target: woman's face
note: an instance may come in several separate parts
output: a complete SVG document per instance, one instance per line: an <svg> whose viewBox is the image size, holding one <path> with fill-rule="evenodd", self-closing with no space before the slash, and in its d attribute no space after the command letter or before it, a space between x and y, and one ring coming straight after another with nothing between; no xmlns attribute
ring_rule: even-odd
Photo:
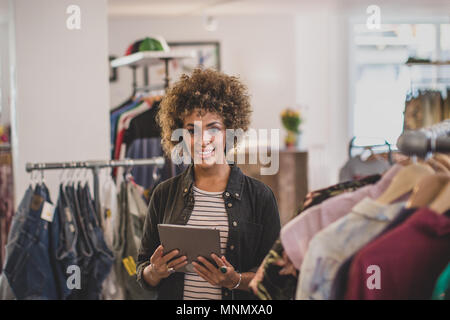
<svg viewBox="0 0 450 320"><path fill-rule="evenodd" d="M226 129L222 117L215 113L207 112L201 115L197 109L184 119L184 129L188 130L188 137L184 137L189 147L191 157L193 160L195 165L207 168L216 165L214 164L226 163L224 154L225 146L225 135Z"/></svg>

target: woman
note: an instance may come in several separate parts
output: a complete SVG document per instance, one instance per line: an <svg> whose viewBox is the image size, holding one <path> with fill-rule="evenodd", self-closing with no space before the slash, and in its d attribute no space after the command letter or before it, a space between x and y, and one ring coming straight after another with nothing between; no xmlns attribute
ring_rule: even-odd
<svg viewBox="0 0 450 320"><path fill-rule="evenodd" d="M184 75L169 91L161 103L158 117L162 132L163 147L167 155L171 155L176 146L180 146L180 141L172 141L172 133L179 128L185 129L182 141L185 151L193 162L183 173L161 183L154 189L150 202L137 263L137 280L145 288L152 289L157 288L159 299L256 299L248 287L259 265L279 235L280 223L276 200L270 188L261 182L243 174L237 166L224 161L226 140L226 129L238 129L247 130L250 120L251 108L246 88L238 79L213 70L204 70L196 69L191 76ZM215 227L220 230L221 256L211 255L217 266L210 263L203 257L199 257L193 264L194 273L175 272L187 264L185 256L174 258L180 253L176 250L166 253L160 243L157 227L160 223Z"/></svg>

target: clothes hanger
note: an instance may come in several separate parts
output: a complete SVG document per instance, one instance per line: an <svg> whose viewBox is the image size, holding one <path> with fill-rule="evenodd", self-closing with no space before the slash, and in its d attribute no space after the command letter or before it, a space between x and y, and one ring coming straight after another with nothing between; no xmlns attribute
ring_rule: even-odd
<svg viewBox="0 0 450 320"><path fill-rule="evenodd" d="M425 164L419 163L414 163L404 167L395 175L387 189L383 192L381 196L376 199L378 203L386 205L391 203L395 200L406 194L411 191L420 180L425 177L434 174L435 172L431 167Z"/></svg>
<svg viewBox="0 0 450 320"><path fill-rule="evenodd" d="M429 207L432 210L437 213L442 215L447 211L450 209L450 178L449 178L447 183L443 188L436 198L433 201Z"/></svg>
<svg viewBox="0 0 450 320"><path fill-rule="evenodd" d="M434 158L437 162L438 161L443 165L449 170L450 170L450 157L448 155L440 153L436 153L434 156Z"/></svg>
<svg viewBox="0 0 450 320"><path fill-rule="evenodd" d="M433 169L437 172L446 173L450 173L450 171L440 162L435 159L431 158L426 161L427 163L428 164L433 167Z"/></svg>
<svg viewBox="0 0 450 320"><path fill-rule="evenodd" d="M405 206L407 208L419 208L428 206L439 194L442 190L449 180L449 176L445 174L436 174L428 176L421 179L418 184L414 187L413 192L407 202Z"/></svg>

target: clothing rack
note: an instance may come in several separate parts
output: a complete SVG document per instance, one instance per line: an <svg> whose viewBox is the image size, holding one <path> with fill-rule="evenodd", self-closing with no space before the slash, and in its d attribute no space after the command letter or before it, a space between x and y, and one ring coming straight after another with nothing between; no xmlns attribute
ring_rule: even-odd
<svg viewBox="0 0 450 320"><path fill-rule="evenodd" d="M450 153L450 119L448 119L430 127L414 130L405 131L398 139L397 144L399 150L405 155L414 156L425 157L430 153L440 152L443 153Z"/></svg>
<svg viewBox="0 0 450 320"><path fill-rule="evenodd" d="M160 168L164 166L165 162L164 157L152 157L154 158L142 159L135 159L113 160L91 161L56 162L52 163L26 163L26 172L60 169L75 169L82 168L91 169L93 174L94 190L94 195L97 212L100 213L99 185L99 177L100 169L104 168L121 167L130 167L139 166L156 165Z"/></svg>

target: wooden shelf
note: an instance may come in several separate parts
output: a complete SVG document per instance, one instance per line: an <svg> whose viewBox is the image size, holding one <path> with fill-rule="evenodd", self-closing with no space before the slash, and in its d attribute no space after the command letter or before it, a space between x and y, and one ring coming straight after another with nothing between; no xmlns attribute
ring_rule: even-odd
<svg viewBox="0 0 450 320"><path fill-rule="evenodd" d="M111 66L114 68L125 66L148 66L155 65L159 64L165 60L180 59L191 58L195 58L195 51L176 51L172 52L152 51L145 51L143 52L139 52L126 56L115 59L111 61Z"/></svg>

